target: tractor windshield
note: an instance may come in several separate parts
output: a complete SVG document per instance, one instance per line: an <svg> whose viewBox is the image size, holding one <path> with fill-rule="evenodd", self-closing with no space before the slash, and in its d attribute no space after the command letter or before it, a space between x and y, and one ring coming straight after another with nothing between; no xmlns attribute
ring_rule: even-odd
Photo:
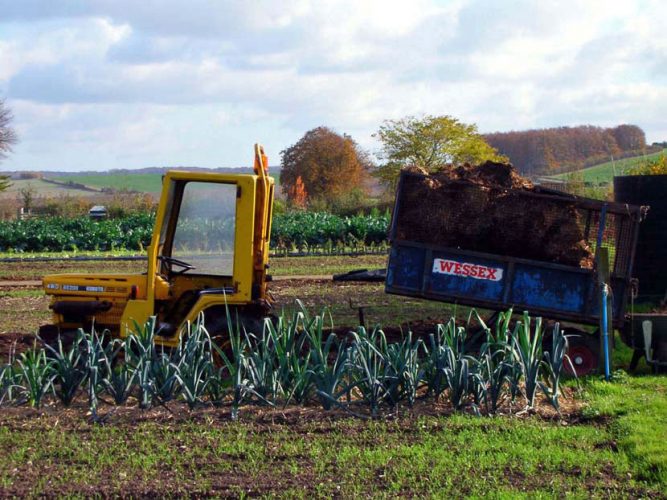
<svg viewBox="0 0 667 500"><path fill-rule="evenodd" d="M174 230L170 256L195 266L194 274L233 276L236 210L237 185L208 182L187 182L183 188L183 192Z"/></svg>

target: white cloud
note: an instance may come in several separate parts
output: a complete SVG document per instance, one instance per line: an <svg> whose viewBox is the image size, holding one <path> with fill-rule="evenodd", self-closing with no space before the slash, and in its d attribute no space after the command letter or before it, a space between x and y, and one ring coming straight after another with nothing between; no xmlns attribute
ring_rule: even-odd
<svg viewBox="0 0 667 500"><path fill-rule="evenodd" d="M230 165L244 163L248 146L259 137L273 147L273 157L313 126L326 125L353 135L363 146L376 147L371 135L384 119L419 113L450 114L488 131L587 123L606 125L629 122L643 126L651 140L665 140L663 120L667 98L667 39L658 20L667 18L667 4L658 0L645 2L588 0L560 2L458 0L450 1L329 1L257 2L192 0L186 4L173 0L73 0L65 5L47 0L0 1L0 92L8 97L22 141L4 168L85 168L93 157L110 167L117 161L134 165L169 163L218 165L222 148Z"/></svg>

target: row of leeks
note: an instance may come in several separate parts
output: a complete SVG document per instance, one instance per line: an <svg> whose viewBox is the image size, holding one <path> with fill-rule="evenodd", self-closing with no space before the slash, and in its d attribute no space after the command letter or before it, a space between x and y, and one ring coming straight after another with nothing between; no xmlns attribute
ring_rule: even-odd
<svg viewBox="0 0 667 500"><path fill-rule="evenodd" d="M389 342L380 327L369 330L359 327L343 339L334 333L331 317L326 311L311 316L299 302L300 310L291 315L284 313L273 321L266 318L259 332L248 332L238 319L229 314L227 321L228 340L221 348L207 330L201 318L183 332L177 349L165 350L155 345L155 318L136 328L124 339L107 339L105 334L80 330L73 345L36 348L11 358L0 370L0 404L27 404L38 407L48 398L55 398L68 407L76 397L85 397L95 419L101 402L123 406L133 397L142 409L179 399L192 408L206 404L231 407L232 418L237 419L240 406L248 404L276 406L319 404L325 410L342 409L355 415L377 417L383 407L391 407L403 403L411 407L419 398L449 402L455 411L468 410L476 414L495 414L504 407L512 409L518 404L532 409L540 392L558 412L561 382L567 359L567 338L557 324L551 332L549 350L543 351L543 323L525 313L510 331L511 310L499 315L494 330L483 325L485 340L475 352L470 349L467 330L452 319L426 338L414 338L410 332L399 342Z"/></svg>

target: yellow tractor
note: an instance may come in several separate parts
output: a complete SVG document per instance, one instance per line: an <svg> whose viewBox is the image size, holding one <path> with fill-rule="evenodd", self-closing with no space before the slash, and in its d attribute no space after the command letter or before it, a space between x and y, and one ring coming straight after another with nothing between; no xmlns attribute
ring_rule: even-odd
<svg viewBox="0 0 667 500"><path fill-rule="evenodd" d="M150 316L156 316L156 343L173 347L179 343L179 334L186 322L195 320L203 312L207 329L214 335L224 333L227 323L226 312L231 311L245 323L257 321L266 316L270 307L266 289L270 232L275 180L268 176L268 161L261 146L255 145L254 173L241 175L177 171L170 171L165 175L148 256L147 272L140 274L59 274L44 276L43 283L46 294L51 295L52 324L40 327L40 336L45 339L72 334L79 328L90 329L93 323L98 331L106 329L116 336L124 337L136 322L142 325Z"/></svg>

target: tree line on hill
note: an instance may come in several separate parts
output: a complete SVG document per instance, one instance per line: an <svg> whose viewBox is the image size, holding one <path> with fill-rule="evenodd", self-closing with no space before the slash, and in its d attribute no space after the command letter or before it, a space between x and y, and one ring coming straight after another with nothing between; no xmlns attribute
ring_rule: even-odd
<svg viewBox="0 0 667 500"><path fill-rule="evenodd" d="M524 175L547 174L571 171L607 161L635 155L660 149L659 146L647 147L644 130L635 125L624 124L611 128L604 128L589 125L493 133L484 135L485 140L501 154L507 156L519 171Z"/></svg>
<svg viewBox="0 0 667 500"><path fill-rule="evenodd" d="M328 210L336 207L355 210L366 202L373 183L383 185L388 199L393 196L395 182L402 167L416 165L428 171L436 170L446 164L479 163L486 161L512 162L520 173L528 176L566 172L614 159L661 150L661 145L647 146L644 131L636 125L624 124L609 128L586 125L580 126L480 134L475 124L466 124L451 116L425 115L421 117L409 116L395 120L385 120L374 135L382 144L377 156L379 164L347 134L340 134L325 125L307 131L301 139L281 152L280 172L273 166L271 174L280 176L282 191L293 207ZM0 161L6 156L17 139L14 130L9 126L13 116L0 99ZM162 173L166 168L155 167L131 171L117 170L113 173ZM0 176L0 191L9 187L9 176ZM217 168L213 171L241 173L248 169ZM190 166L188 170L202 170Z"/></svg>
<svg viewBox="0 0 667 500"><path fill-rule="evenodd" d="M468 125L450 116L426 116L384 121L374 136L382 143L377 156L382 163L378 164L347 134L340 135L328 127L321 126L307 132L298 142L281 152L281 188L292 206L334 210L341 205L346 206L357 204L368 195L368 180L373 177L386 187L387 198L391 198L395 190L395 183L402 167L415 165L431 172L447 164L480 163L486 161L511 162L522 175L531 176L572 171L608 161L662 150L661 144L647 145L644 131L636 125L624 124L608 128L589 125L497 133L481 135L474 124Z"/></svg>

